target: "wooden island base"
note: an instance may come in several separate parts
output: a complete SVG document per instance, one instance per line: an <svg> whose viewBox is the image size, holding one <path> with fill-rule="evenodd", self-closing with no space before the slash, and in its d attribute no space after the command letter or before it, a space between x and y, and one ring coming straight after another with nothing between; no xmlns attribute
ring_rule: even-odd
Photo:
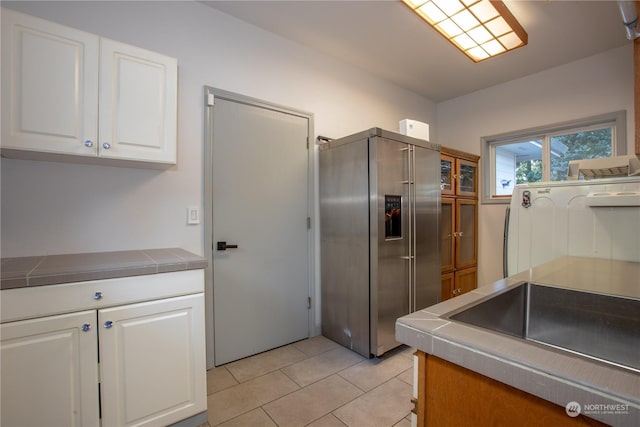
<svg viewBox="0 0 640 427"><path fill-rule="evenodd" d="M582 415L572 418L566 414L565 408L437 357L417 351L418 375L418 397L414 411L417 415L418 426L456 427L463 426L510 426L529 427L538 426L542 427L557 426L604 426L608 425Z"/></svg>

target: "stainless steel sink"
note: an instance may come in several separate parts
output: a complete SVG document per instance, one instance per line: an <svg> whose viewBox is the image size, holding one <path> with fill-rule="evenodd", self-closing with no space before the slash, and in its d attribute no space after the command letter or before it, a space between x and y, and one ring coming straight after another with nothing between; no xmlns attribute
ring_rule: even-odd
<svg viewBox="0 0 640 427"><path fill-rule="evenodd" d="M592 293L523 282L516 287L469 307L468 306L446 315L451 320L465 323L560 349L605 362L610 364L640 372L640 300L630 298Z"/></svg>

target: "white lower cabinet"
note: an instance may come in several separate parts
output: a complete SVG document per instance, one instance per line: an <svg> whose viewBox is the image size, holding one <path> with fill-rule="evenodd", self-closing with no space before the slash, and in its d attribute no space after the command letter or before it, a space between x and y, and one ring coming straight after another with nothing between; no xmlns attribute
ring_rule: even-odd
<svg viewBox="0 0 640 427"><path fill-rule="evenodd" d="M206 371L205 360L201 356L205 352L203 335L204 317L204 294L199 294L108 309L98 311L98 320L100 331L100 363L102 402L102 426L165 425L179 421L206 409L206 392L201 394L202 374Z"/></svg>
<svg viewBox="0 0 640 427"><path fill-rule="evenodd" d="M107 307L4 323L0 324L1 415L0 426L165 426L191 417L206 411L206 378L204 293L198 293L127 304L109 305L108 296L117 294L106 286L110 281L94 281L78 285L79 294ZM48 292L53 307L60 296L69 294L68 284L42 287L42 292ZM3 291L4 304L13 298L20 302L20 296L34 289ZM149 293L157 292L162 282L171 281L154 274L149 281ZM122 281L124 285L143 286L145 276ZM93 300L96 286L102 288L100 302ZM181 277L179 273L168 273L171 279ZM203 280L202 274L196 274L195 279ZM183 284L178 279L176 289Z"/></svg>
<svg viewBox="0 0 640 427"><path fill-rule="evenodd" d="M99 426L99 397L98 380L96 314L94 310L7 323L0 325L1 347L0 359L1 367L1 426Z"/></svg>

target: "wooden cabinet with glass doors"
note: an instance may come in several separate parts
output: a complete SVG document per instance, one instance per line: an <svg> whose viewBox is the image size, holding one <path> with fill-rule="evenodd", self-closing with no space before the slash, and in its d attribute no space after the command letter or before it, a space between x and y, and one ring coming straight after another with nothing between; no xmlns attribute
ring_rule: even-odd
<svg viewBox="0 0 640 427"><path fill-rule="evenodd" d="M441 299L445 300L460 295L477 287L478 196L478 156L445 147L441 147L441 252L442 290Z"/></svg>

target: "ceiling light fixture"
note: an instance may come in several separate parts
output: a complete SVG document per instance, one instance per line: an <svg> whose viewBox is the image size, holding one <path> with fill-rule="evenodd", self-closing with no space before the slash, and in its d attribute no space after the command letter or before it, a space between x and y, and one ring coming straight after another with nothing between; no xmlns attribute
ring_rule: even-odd
<svg viewBox="0 0 640 427"><path fill-rule="evenodd" d="M528 35L502 1L486 0L402 0L407 6L444 36L448 40L475 62L481 61L528 44Z"/></svg>

